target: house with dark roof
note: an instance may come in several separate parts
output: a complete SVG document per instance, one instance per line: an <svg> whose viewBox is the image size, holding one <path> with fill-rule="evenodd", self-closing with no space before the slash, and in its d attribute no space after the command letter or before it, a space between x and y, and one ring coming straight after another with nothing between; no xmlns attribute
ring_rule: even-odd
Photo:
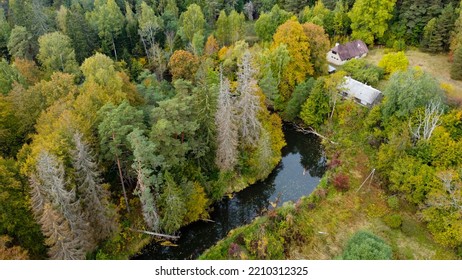
<svg viewBox="0 0 462 280"><path fill-rule="evenodd" d="M337 65L343 65L347 61L354 58L362 58L366 56L368 52L368 47L363 41L359 40L354 40L356 41L349 42L345 44L337 44L328 52L327 57L328 62Z"/></svg>
<svg viewBox="0 0 462 280"><path fill-rule="evenodd" d="M371 107L379 102L381 98L381 92L378 90L370 86L360 82L346 75L344 82L340 85L339 89L343 97L347 97L352 99L356 102L364 106Z"/></svg>

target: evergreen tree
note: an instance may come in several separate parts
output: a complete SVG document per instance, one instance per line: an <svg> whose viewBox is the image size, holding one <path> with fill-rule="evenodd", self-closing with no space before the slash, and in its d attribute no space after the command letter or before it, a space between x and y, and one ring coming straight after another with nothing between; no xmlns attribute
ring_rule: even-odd
<svg viewBox="0 0 462 280"><path fill-rule="evenodd" d="M21 26L15 26L12 30L8 41L7 46L10 55L17 58L21 58L25 59L32 60L33 57L36 51L37 47L33 42L32 35L28 32L26 28Z"/></svg>
<svg viewBox="0 0 462 280"><path fill-rule="evenodd" d="M164 173L165 182L162 193L160 197L160 204L162 211L162 227L165 232L169 233L173 233L181 227L186 211L185 203L182 194L181 190L178 186L169 172Z"/></svg>
<svg viewBox="0 0 462 280"><path fill-rule="evenodd" d="M325 78L319 78L314 85L309 97L303 105L300 113L300 117L306 125L311 127L317 129L322 125L327 118L330 112L330 98L328 94L324 92Z"/></svg>
<svg viewBox="0 0 462 280"><path fill-rule="evenodd" d="M0 57L3 57L7 55L7 45L11 31L11 29L6 19L3 8L0 7Z"/></svg>

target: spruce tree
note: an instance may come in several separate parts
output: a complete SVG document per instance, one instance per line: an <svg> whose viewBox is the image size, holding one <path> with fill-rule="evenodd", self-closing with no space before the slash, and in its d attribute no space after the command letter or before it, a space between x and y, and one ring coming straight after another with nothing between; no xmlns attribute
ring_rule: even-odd
<svg viewBox="0 0 462 280"><path fill-rule="evenodd" d="M462 47L460 47L455 51L454 55L453 62L451 66L451 70L450 75L451 73L451 78L457 80L462 80Z"/></svg>

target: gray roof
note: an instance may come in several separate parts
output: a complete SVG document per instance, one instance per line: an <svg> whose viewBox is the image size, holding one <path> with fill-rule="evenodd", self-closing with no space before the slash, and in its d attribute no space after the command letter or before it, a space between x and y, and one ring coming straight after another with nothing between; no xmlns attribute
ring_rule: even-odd
<svg viewBox="0 0 462 280"><path fill-rule="evenodd" d="M362 83L352 78L347 76L345 78L345 82L341 85L342 91L348 94L348 96L354 97L360 100L361 103L365 105L370 105L374 103L376 99L380 96L381 92L378 90L368 85Z"/></svg>
<svg viewBox="0 0 462 280"><path fill-rule="evenodd" d="M363 55L364 54L368 53L368 48L366 44L363 41L359 40L354 40L356 41L349 42L345 44L336 45L335 47L330 50L333 51L337 52L341 60L344 61L355 57L359 57Z"/></svg>

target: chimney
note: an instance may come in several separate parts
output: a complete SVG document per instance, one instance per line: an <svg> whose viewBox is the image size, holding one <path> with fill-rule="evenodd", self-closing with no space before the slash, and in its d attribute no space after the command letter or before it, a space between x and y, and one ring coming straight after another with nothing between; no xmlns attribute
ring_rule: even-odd
<svg viewBox="0 0 462 280"><path fill-rule="evenodd" d="M338 41L335 45L335 47L339 46L339 45Z"/></svg>

